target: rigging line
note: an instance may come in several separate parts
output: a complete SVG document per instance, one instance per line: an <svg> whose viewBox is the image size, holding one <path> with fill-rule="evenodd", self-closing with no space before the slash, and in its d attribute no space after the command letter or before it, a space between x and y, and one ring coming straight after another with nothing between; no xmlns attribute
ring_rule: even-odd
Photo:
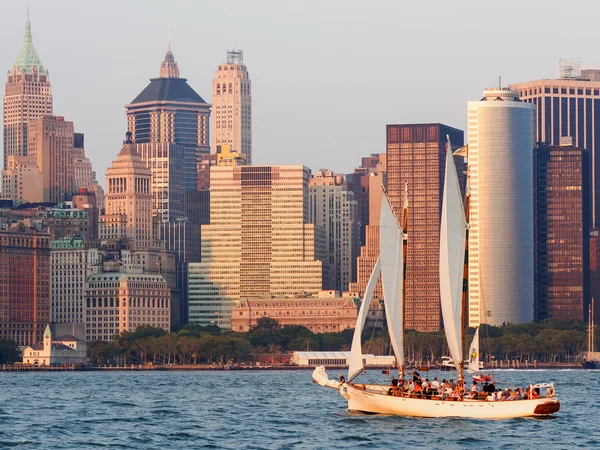
<svg viewBox="0 0 600 450"><path fill-rule="evenodd" d="M377 312L374 326L373 326L371 338L370 338L368 343L367 354L370 353L370 350L372 342L375 332L379 318L380 312L381 312L381 308L379 308ZM379 298L378 301L379 303Z"/></svg>

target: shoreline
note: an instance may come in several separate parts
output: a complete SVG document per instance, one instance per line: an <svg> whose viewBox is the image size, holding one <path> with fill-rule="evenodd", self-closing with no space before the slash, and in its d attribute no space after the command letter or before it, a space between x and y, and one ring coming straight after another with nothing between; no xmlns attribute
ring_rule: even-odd
<svg viewBox="0 0 600 450"><path fill-rule="evenodd" d="M148 366L141 365L119 366L43 366L7 365L0 365L0 372L93 372L152 371L236 371L240 372L247 371L262 371L285 370L294 371L299 370L312 371L316 366L275 365L253 366L218 366L198 364L190 364L188 365L158 365ZM583 371L591 369L584 369L580 364L570 363L556 364L542 364L538 363L536 367L509 367L487 368L482 372L503 371L531 371L554 370L581 370ZM440 371L440 366L431 366L429 370L417 369L405 369L408 371L412 371L416 370L422 374L432 371ZM348 366L325 366L326 370L347 370ZM367 370L378 370L387 369L387 367L368 367ZM441 371L443 373L451 373L456 371Z"/></svg>

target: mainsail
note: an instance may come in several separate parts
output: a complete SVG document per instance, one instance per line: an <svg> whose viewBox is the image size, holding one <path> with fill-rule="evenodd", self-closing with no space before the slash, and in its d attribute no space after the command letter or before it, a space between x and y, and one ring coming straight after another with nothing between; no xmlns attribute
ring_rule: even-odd
<svg viewBox="0 0 600 450"><path fill-rule="evenodd" d="M386 316L391 343L399 367L404 366L403 329L403 294L402 290L403 272L403 235L389 202L385 191L382 196L382 202L380 216L380 253L382 281Z"/></svg>
<svg viewBox="0 0 600 450"><path fill-rule="evenodd" d="M467 226L455 164L451 149L450 141L448 137L441 221L439 273L440 277L440 291L442 315L447 342L451 356L458 371L462 374L463 352L461 339L462 327L462 306L463 272L465 252L465 243Z"/></svg>
<svg viewBox="0 0 600 450"><path fill-rule="evenodd" d="M378 258L366 287L366 289L363 297L354 332L349 363L348 376L348 382L352 381L363 369L362 347L361 340L362 331L369 311L369 307L371 303L373 293L377 283L381 269L380 257Z"/></svg>
<svg viewBox="0 0 600 450"><path fill-rule="evenodd" d="M469 354L468 373L475 373L479 372L480 368L480 362L479 364L480 359L479 354L479 327L477 327L471 345L469 349Z"/></svg>

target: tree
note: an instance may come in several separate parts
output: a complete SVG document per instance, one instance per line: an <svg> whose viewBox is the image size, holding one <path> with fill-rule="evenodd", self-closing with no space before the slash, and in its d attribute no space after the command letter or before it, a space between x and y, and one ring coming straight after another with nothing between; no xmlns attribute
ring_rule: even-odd
<svg viewBox="0 0 600 450"><path fill-rule="evenodd" d="M22 361L22 357L21 353L18 347L14 341L8 340L0 339L0 364L9 364Z"/></svg>

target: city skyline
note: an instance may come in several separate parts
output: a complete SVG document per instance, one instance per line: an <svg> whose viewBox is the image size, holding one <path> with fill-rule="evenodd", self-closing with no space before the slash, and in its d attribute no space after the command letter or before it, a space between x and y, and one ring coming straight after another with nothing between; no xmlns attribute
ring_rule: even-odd
<svg viewBox="0 0 600 450"><path fill-rule="evenodd" d="M502 22L486 25L473 19L493 10L473 2L463 17L455 17L449 5L440 5L430 18L433 31L417 42L412 38L415 25L407 18L426 15L422 6L382 3L368 9L347 7L346 21L330 23L335 16L334 7L325 4L316 16L310 4L282 6L268 3L258 10L242 3L164 6L153 2L118 4L110 2L103 8L66 2L61 8L34 1L29 3L34 45L52 78L55 112L73 121L78 129L85 134L94 168L101 175L111 163L107 150L120 143L124 128L123 106L156 74L168 45L167 22L171 17L171 48L183 74L206 101L211 102L212 78L227 49L241 48L253 79L253 159L256 164L303 164L315 171L323 166L348 174L362 155L382 151L386 144L382 131L386 123L442 122L466 130L466 102L497 81L500 74L505 84L543 78L555 78L558 58L580 56L586 69L598 64L586 23L593 14L586 15L578 35L547 36L546 45L541 50L527 24L511 23L511 33L500 33ZM8 71L18 55L26 17L26 4L9 4L0 20L0 62ZM356 95L374 99L367 114L356 114ZM550 27L560 24L550 11L535 11L536 16ZM196 16L204 19L201 33L190 33ZM434 25L445 23L451 17L452 33ZM534 7L519 5L520 14L534 13ZM481 43L466 45L474 34L481 34ZM219 30L230 21L224 38L205 39L210 36L224 36ZM156 31L139 39L143 28ZM451 52L439 47L442 37ZM366 22L360 31L355 26L358 20ZM478 64L464 67L477 56ZM281 151L281 141L286 142L286 151ZM103 33L109 23L111 35ZM519 45L519 53L509 49ZM302 122L302 132L294 125ZM135 53L129 50L135 41ZM98 123L98 115L107 118ZM270 14L257 14L268 9Z"/></svg>

